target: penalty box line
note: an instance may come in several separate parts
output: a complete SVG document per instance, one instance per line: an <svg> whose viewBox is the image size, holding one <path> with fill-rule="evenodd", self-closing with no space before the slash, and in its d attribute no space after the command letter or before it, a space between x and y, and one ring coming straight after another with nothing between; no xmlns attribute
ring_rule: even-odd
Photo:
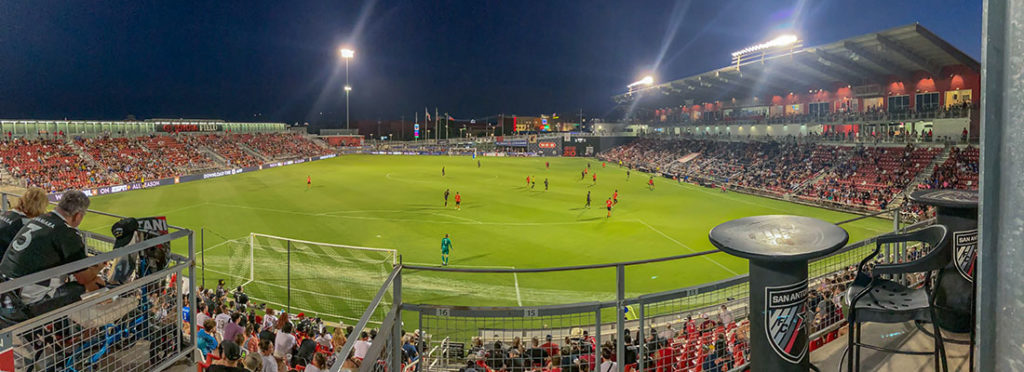
<svg viewBox="0 0 1024 372"><path fill-rule="evenodd" d="M452 267L473 268L488 268L511 269L515 269L515 266L499 266L477 265L448 265ZM517 273L513 272L514 284L518 306L523 306L521 297L521 293ZM435 266L437 265L423 263L409 262L410 265L425 266Z"/></svg>
<svg viewBox="0 0 1024 372"><path fill-rule="evenodd" d="M691 251L692 252L697 253L697 251L685 244L673 238L642 220L638 219L635 220L646 226L653 231L657 233L667 239ZM729 268L722 264L718 261L711 258L705 255L701 257L725 270L730 273L734 275L740 275L739 273Z"/></svg>

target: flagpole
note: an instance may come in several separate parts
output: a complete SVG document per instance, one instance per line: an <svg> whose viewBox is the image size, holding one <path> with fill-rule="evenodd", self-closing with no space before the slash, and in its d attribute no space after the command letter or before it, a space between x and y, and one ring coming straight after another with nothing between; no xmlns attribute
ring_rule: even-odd
<svg viewBox="0 0 1024 372"><path fill-rule="evenodd" d="M439 143L439 118L438 116L439 112L437 107L435 107L435 114L434 118L435 124L435 143Z"/></svg>

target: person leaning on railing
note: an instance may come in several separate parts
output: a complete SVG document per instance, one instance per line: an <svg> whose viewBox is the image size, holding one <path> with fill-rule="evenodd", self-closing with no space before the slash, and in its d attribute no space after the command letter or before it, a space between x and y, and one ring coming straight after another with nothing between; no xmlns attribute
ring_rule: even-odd
<svg viewBox="0 0 1024 372"><path fill-rule="evenodd" d="M86 248L77 229L84 218L90 202L87 196L80 191L72 190L64 193L56 209L31 220L17 233L0 262L0 275L4 281L32 274L86 258ZM0 317L5 321L16 323L58 308L79 300L84 293L105 286L102 278L98 275L105 262L69 275L53 278L39 283L27 285L18 290L3 294L3 307L0 311Z"/></svg>
<svg viewBox="0 0 1024 372"><path fill-rule="evenodd" d="M20 197L11 210L0 214L0 257L2 257L8 247L21 229L28 221L41 215L46 212L48 201L46 194L41 188L35 187L30 187L23 196Z"/></svg>

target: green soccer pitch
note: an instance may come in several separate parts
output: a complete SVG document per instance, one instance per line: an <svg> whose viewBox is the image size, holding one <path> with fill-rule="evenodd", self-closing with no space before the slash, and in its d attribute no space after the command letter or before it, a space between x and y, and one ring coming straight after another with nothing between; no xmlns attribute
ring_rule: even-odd
<svg viewBox="0 0 1024 372"><path fill-rule="evenodd" d="M247 240L252 232L319 242L396 249L405 263L440 265L440 240L448 233L454 243L449 265L460 267L501 267L532 268L619 262L713 250L706 233L717 224L740 217L769 214L796 214L838 223L855 215L754 196L682 184L656 176L654 191L646 185L649 176L635 170L628 181L625 169L593 159L569 158L483 158L436 156L387 156L353 155L207 180L93 198L92 209L137 217L166 215L169 223L196 230L197 253L205 247L205 278L208 288L225 278L231 286L246 282L251 261L255 278L246 288L251 297L279 303L286 302L287 265L291 264L292 307L357 318L390 264L348 261L326 249L296 248L289 264L283 245L271 250L256 250L256 259L249 258ZM489 274L409 272L403 276L405 302L481 306L539 305L615 299L614 269L539 274ZM706 256L627 268L627 292L629 296L673 289L732 277L747 272L746 261L720 252ZM892 230L890 221L871 218L844 225L854 242ZM112 220L90 215L81 228L110 235ZM605 202L618 189L620 201L606 219ZM580 173L589 163L599 179L580 179ZM462 194L462 210L454 209L454 193ZM452 190L447 209L443 204L444 189ZM526 176L536 177L536 187L527 187ZM588 190L592 199L591 208L583 208ZM173 250L183 253L186 247L177 242ZM202 247L197 235L204 228ZM312 177L312 187L307 189L307 176Z"/></svg>

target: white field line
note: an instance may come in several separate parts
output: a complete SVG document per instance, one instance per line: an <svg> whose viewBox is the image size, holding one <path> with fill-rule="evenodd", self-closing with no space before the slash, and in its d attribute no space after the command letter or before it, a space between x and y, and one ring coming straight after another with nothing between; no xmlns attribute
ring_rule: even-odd
<svg viewBox="0 0 1024 372"><path fill-rule="evenodd" d="M522 307L523 305L520 293L520 290L518 280L517 273L513 272L513 273L516 295L518 306Z"/></svg>
<svg viewBox="0 0 1024 372"><path fill-rule="evenodd" d="M671 237L642 220L637 219L637 221L646 226L653 231L659 234L669 240L697 254L697 251L685 244ZM703 258L711 262L734 275L739 275L739 273L725 266L719 262L705 255Z"/></svg>
<svg viewBox="0 0 1024 372"><path fill-rule="evenodd" d="M338 215L318 213L308 213L296 211L268 208L239 205L220 203L208 203L211 205L232 208L246 209L280 213L316 217L324 217L348 219L369 220L374 220L394 222L423 222L423 219L411 219L393 218L375 217ZM449 224L464 224L469 225L473 224L488 225L513 226L538 226L561 225L572 225L583 224L600 223L604 220L582 221L565 221L543 222L493 222L472 220L464 222L449 222Z"/></svg>
<svg viewBox="0 0 1024 372"><path fill-rule="evenodd" d="M322 292L318 292L292 287L291 291L306 293L324 297L332 298L349 301L369 303L371 300L353 298L342 296L327 294ZM241 286L244 286L250 283L254 282L271 287L288 290L287 286L267 282L256 280L250 280ZM206 270L233 278L240 279L247 279L244 277L239 276L208 268Z"/></svg>

